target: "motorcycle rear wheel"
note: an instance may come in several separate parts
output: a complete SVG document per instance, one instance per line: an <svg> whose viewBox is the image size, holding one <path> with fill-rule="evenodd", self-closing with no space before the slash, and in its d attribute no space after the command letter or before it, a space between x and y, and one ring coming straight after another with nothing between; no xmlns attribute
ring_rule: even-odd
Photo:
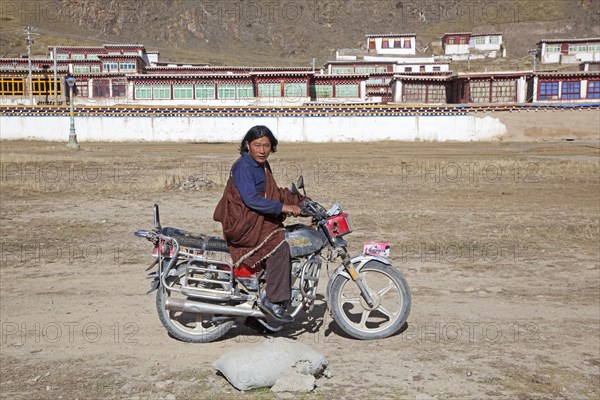
<svg viewBox="0 0 600 400"><path fill-rule="evenodd" d="M358 286L350 279L342 275L338 275L332 285L331 308L333 318L343 331L354 338L364 340L379 339L388 337L399 331L405 323L410 312L411 304L411 296L409 286L400 272L391 266L372 260L362 267L359 273L375 304L371 308L362 297Z"/></svg>
<svg viewBox="0 0 600 400"><path fill-rule="evenodd" d="M207 315L175 311L166 309L166 300L172 295L168 291L161 287L157 290L156 302L156 306L160 321L170 335L177 339L185 342L198 343L205 343L212 342L219 339L229 331L234 324L234 320L214 321L213 319L214 315ZM168 281L180 280L180 277L169 277Z"/></svg>

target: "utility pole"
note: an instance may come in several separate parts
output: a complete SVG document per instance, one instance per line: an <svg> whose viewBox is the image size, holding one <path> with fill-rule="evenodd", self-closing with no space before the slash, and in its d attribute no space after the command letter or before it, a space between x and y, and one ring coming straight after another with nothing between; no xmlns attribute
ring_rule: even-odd
<svg viewBox="0 0 600 400"><path fill-rule="evenodd" d="M31 45L32 41L31 40L31 27L27 26L26 28L27 40L26 38L27 43L28 59L28 92L30 101L30 105L33 105L33 93L32 76Z"/></svg>
<svg viewBox="0 0 600 400"><path fill-rule="evenodd" d="M54 84L53 88L54 94L54 105L57 106L58 104L58 95L57 90L58 92L57 72L57 59L56 52L57 50L56 45L53 50L53 68L54 72L53 76L54 80Z"/></svg>
<svg viewBox="0 0 600 400"><path fill-rule="evenodd" d="M533 71L535 74L536 70L536 66L537 52L538 49L536 48L529 51L532 55L533 63Z"/></svg>

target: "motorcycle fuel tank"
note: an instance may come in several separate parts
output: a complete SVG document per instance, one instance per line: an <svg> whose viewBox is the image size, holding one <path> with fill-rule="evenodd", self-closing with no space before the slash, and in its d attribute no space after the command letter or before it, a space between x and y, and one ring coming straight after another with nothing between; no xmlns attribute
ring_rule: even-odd
<svg viewBox="0 0 600 400"><path fill-rule="evenodd" d="M285 237L290 247L291 255L293 257L307 255L315 252L321 249L326 244L327 239L323 232L305 225L299 224L286 227Z"/></svg>

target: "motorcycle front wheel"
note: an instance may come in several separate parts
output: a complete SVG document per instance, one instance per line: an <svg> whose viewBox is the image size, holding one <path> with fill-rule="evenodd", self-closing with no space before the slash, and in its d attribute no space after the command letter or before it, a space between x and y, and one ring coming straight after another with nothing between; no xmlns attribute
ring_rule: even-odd
<svg viewBox="0 0 600 400"><path fill-rule="evenodd" d="M185 342L200 343L205 343L212 342L219 339L229 331L235 322L229 319L219 320L217 316L175 311L166 309L166 300L172 295L176 295L176 292L171 292L159 286L157 293L156 302L156 306L160 321L172 337ZM182 276L176 276L167 278L168 283L176 287Z"/></svg>
<svg viewBox="0 0 600 400"><path fill-rule="evenodd" d="M386 338L399 331L405 323L410 312L411 304L411 298L409 286L400 272L389 265L373 260L364 265L359 273L374 303L371 308L362 297L357 284L347 277L338 275L332 285L331 302L331 311L334 319L343 331L354 338L364 340Z"/></svg>

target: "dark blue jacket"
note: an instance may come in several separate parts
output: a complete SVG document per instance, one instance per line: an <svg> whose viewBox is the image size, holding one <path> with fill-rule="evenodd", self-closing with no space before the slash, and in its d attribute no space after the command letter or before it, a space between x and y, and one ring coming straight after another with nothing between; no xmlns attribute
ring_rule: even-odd
<svg viewBox="0 0 600 400"><path fill-rule="evenodd" d="M283 203L271 200L264 197L265 189L265 171L266 163L263 167L257 162L246 152L233 164L230 174L238 191L245 205L249 208L259 213L266 214L279 215L282 211Z"/></svg>

